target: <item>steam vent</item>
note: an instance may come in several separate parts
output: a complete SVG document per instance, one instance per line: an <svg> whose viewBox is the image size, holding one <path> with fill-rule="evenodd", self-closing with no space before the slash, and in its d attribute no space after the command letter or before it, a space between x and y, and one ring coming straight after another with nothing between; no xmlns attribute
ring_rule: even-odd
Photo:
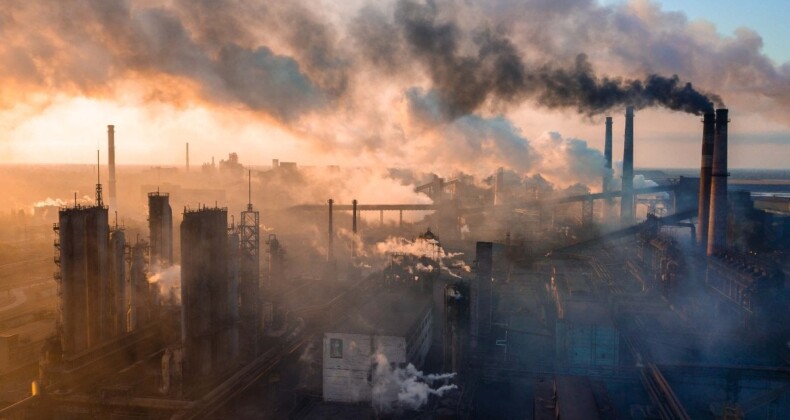
<svg viewBox="0 0 790 420"><path fill-rule="evenodd" d="M714 7L679 1L316 1L6 0L0 7L0 389L0 419L73 420L257 419L712 420L790 419L790 113L790 16L786 2L717 2Z"/></svg>

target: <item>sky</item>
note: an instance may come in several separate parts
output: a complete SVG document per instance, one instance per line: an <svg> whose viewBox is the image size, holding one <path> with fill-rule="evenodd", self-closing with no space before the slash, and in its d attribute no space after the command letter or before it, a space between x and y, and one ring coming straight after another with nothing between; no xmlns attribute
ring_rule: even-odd
<svg viewBox="0 0 790 420"><path fill-rule="evenodd" d="M663 0L658 2L664 10L682 12L691 20L707 20L714 24L718 32L724 35L732 35L738 27L746 27L755 30L762 36L764 44L764 52L778 63L784 63L790 61L790 48L787 44L790 34L790 4L785 0L742 1L726 0ZM622 4L623 0L604 0L603 4Z"/></svg>
<svg viewBox="0 0 790 420"><path fill-rule="evenodd" d="M783 45L790 36L790 9L780 0L758 2L668 1L518 0L475 1L435 0L348 1L306 0L276 4L269 2L131 0L108 3L96 0L79 0L68 6L41 1L9 0L0 11L0 163L91 163L97 149L106 150L106 125L115 124L117 160L120 164L183 165L185 143L189 141L193 166L237 151L243 164L268 165L274 158L314 165L401 166L447 174L459 171L485 174L501 166L526 174L548 174L557 183L594 179L600 170L604 115L614 116L615 159L622 155L623 110L627 101L637 102L635 161L637 167L697 167L701 135L700 112L723 103L730 109L730 166L744 168L786 168L790 157L790 49Z"/></svg>

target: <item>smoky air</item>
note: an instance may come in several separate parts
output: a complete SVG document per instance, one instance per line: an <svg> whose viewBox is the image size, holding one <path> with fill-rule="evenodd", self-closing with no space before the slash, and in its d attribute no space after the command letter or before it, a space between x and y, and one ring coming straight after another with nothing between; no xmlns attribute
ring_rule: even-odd
<svg viewBox="0 0 790 420"><path fill-rule="evenodd" d="M790 309L790 175L785 160L790 139L790 71L775 48L778 9L751 30L741 4L721 3L698 19L659 2L387 0L381 2L124 0L115 2L6 0L0 12L0 419L714 419L790 418ZM745 26L726 34L725 17L744 19Z"/></svg>

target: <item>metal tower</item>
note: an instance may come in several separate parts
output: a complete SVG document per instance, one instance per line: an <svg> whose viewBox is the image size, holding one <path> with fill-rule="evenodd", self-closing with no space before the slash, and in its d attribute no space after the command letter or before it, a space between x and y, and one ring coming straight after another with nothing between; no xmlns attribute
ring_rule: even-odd
<svg viewBox="0 0 790 420"><path fill-rule="evenodd" d="M240 333L242 358L251 359L259 353L258 344L260 313L260 245L259 226L260 212L254 211L251 201L251 171L248 171L248 201L247 210L241 213L241 222L239 228L240 235L241 271L240 297L241 329Z"/></svg>

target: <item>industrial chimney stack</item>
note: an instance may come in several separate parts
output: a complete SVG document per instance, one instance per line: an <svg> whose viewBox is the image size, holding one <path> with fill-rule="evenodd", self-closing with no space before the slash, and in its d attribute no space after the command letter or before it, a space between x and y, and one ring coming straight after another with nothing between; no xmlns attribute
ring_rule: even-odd
<svg viewBox="0 0 790 420"><path fill-rule="evenodd" d="M352 201L352 227L353 241L351 250L352 254L352 263L356 258L357 224L357 206L358 202L355 198Z"/></svg>
<svg viewBox="0 0 790 420"><path fill-rule="evenodd" d="M628 106L626 110L623 163L622 180L621 211L621 223L624 225L631 225L634 221L633 172L633 152L634 130L634 111L633 106Z"/></svg>
<svg viewBox="0 0 790 420"><path fill-rule="evenodd" d="M728 157L728 109L717 109L716 114L711 179L710 203L707 248L707 256L726 249L726 234L727 206L728 202L727 191L728 181L727 183L728 171L727 163Z"/></svg>
<svg viewBox="0 0 790 420"><path fill-rule="evenodd" d="M603 179L602 192L608 192L610 182L612 178L612 172L611 174L612 164L612 128L613 122L612 117L608 116L606 119L605 143L604 147L605 165L606 170Z"/></svg>
<svg viewBox="0 0 790 420"><path fill-rule="evenodd" d="M712 165L714 143L715 127L716 117L714 113L704 113L703 122L702 153L701 162L699 192L697 236L699 245L701 250L706 251L707 249L710 202Z"/></svg>
<svg viewBox="0 0 790 420"><path fill-rule="evenodd" d="M327 202L328 204L328 244L327 259L330 264L334 262L333 241L334 237L333 228L333 208L334 200L329 198Z"/></svg>
<svg viewBox="0 0 790 420"><path fill-rule="evenodd" d="M108 125L108 154L109 176L109 205L112 210L117 210L116 203L116 182L115 159L114 130L114 125Z"/></svg>

